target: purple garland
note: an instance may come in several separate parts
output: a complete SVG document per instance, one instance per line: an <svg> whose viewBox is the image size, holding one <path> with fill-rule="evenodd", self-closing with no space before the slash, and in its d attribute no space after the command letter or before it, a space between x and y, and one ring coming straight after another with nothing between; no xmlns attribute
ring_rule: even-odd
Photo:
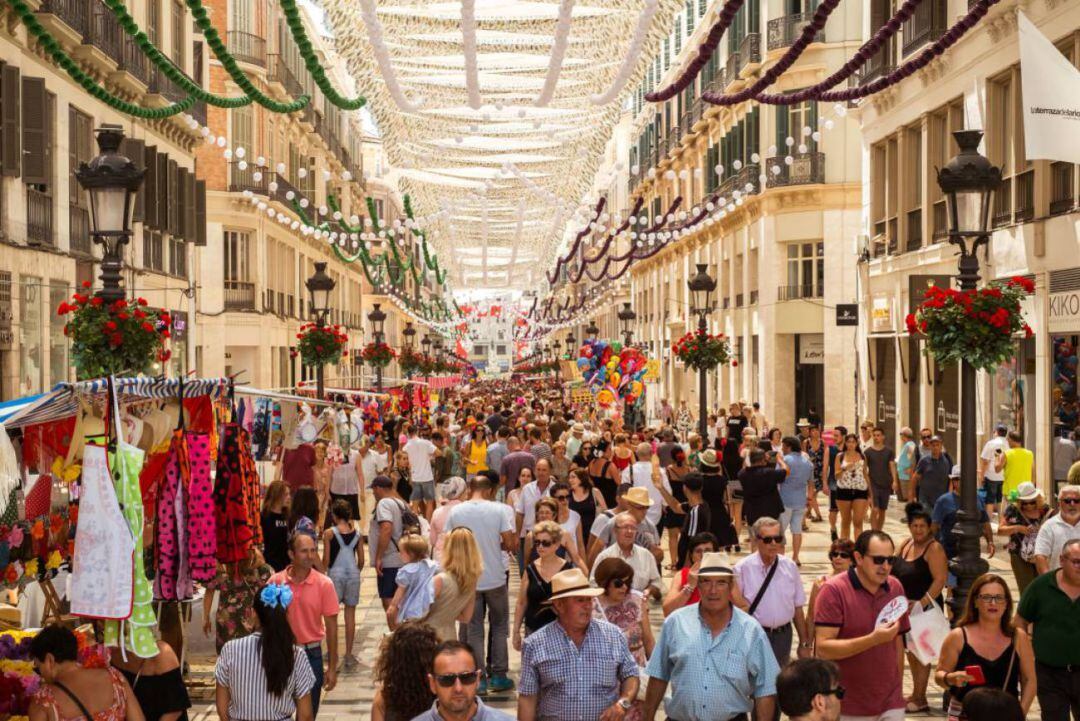
<svg viewBox="0 0 1080 721"><path fill-rule="evenodd" d="M746 0L728 0L720 12L717 20L711 28L708 34L699 46L695 57L674 82L665 88L651 92L645 95L645 99L650 102L661 102L670 99L690 85L709 61L713 55L722 37L733 21L736 14Z"/></svg>
<svg viewBox="0 0 1080 721"><path fill-rule="evenodd" d="M554 269L548 272L548 280L553 283L562 267L570 258L577 254L578 249L583 239L589 230L587 224L577 235L571 247L564 257L559 258ZM593 217L593 223L600 216L606 203L606 197L601 196L595 207Z"/></svg>

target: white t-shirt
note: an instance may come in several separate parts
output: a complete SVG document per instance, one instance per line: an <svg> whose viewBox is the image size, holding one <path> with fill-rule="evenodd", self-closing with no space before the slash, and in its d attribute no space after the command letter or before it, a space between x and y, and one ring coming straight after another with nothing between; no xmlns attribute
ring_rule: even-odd
<svg viewBox="0 0 1080 721"><path fill-rule="evenodd" d="M388 465L387 454L383 453L381 454L371 449L360 460L365 485L369 485L376 476L385 471Z"/></svg>
<svg viewBox="0 0 1080 721"><path fill-rule="evenodd" d="M409 459L412 482L419 483L434 482L434 476L431 461L432 456L436 450L435 445L426 439L415 437L409 439L403 448Z"/></svg>
<svg viewBox="0 0 1080 721"><path fill-rule="evenodd" d="M986 442L981 451L980 458L988 463L984 476L986 480L995 481L1004 481L1004 468L1000 471L995 470L995 450L1000 448L1003 452L1008 449L1007 438L996 435Z"/></svg>
<svg viewBox="0 0 1080 721"><path fill-rule="evenodd" d="M516 514L522 514L524 518L521 530L520 537L524 538L535 524L535 517L536 505L542 496L550 496L550 489L555 480L551 480L542 492L539 487L537 481L533 481L523 486L521 494L514 500L514 509Z"/></svg>
<svg viewBox="0 0 1080 721"><path fill-rule="evenodd" d="M569 539L566 545L572 549L576 549L577 530L581 524L581 518L579 513L571 509L568 518L565 522L561 522L560 525L564 532L564 537Z"/></svg>
<svg viewBox="0 0 1080 721"><path fill-rule="evenodd" d="M348 453L348 459L346 463L335 468L332 475L330 486L330 492L337 495L355 495L359 493L359 483L355 465L360 452L351 449Z"/></svg>
<svg viewBox="0 0 1080 721"><path fill-rule="evenodd" d="M501 533L513 531L513 526L509 518L499 504L493 501L469 500L454 507L450 512L445 529L446 533L458 527L468 528L473 534L481 553L483 564L483 571L478 581L477 591L491 590L506 585L505 570L502 555L502 546Z"/></svg>
<svg viewBox="0 0 1080 721"><path fill-rule="evenodd" d="M653 503L646 511L646 517L654 526L658 524L665 504L664 498L657 487L653 484L652 477L653 468L651 462L645 461L638 461L623 470L621 478L622 482L631 484L636 487L642 487L646 488ZM665 470L661 467L659 471L662 485L670 494L671 490Z"/></svg>

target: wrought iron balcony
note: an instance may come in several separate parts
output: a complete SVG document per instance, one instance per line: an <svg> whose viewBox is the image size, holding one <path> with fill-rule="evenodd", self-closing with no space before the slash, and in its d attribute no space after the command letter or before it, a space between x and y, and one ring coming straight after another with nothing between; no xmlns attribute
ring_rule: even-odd
<svg viewBox="0 0 1080 721"><path fill-rule="evenodd" d="M123 58L123 43L122 39L125 33L121 27L117 18L107 6L100 0L95 0L91 6L89 33L84 34L84 43L97 48L119 64Z"/></svg>
<svg viewBox="0 0 1080 721"><path fill-rule="evenodd" d="M125 33L123 36L121 61L118 69L128 72L143 84L149 86L151 73L148 59L138 46L132 36Z"/></svg>
<svg viewBox="0 0 1080 721"><path fill-rule="evenodd" d="M150 69L150 80L148 88L148 92L152 94L159 94L171 102L179 102L188 97L182 88L169 78L155 66Z"/></svg>
<svg viewBox="0 0 1080 721"><path fill-rule="evenodd" d="M758 177L761 171L759 165L751 163L743 166L740 170L724 179L718 190L719 196L724 198L728 203L733 200L734 191L738 191L742 194L752 194L760 192ZM753 186L751 192L746 190L748 185Z"/></svg>
<svg viewBox="0 0 1080 721"><path fill-rule="evenodd" d="M740 69L749 64L761 63L761 38L760 33L750 33L744 36L740 44L738 52L741 62Z"/></svg>
<svg viewBox="0 0 1080 721"><path fill-rule="evenodd" d="M922 230L922 208L918 208L907 211L906 217L907 228L905 248L908 252L919 250L922 246L923 235Z"/></svg>
<svg viewBox="0 0 1080 721"><path fill-rule="evenodd" d="M796 185L816 184L825 182L825 157L823 152L809 152L792 154L793 162L789 165L784 162L784 157L773 157L768 159L767 166L770 170L768 174L768 181L769 187L776 187ZM772 170L775 166L780 168L779 174L774 174Z"/></svg>
<svg viewBox="0 0 1080 721"><path fill-rule="evenodd" d="M895 56L891 40L868 60L863 65L856 74L856 81L859 86L867 84L877 79L888 75L896 69Z"/></svg>
<svg viewBox="0 0 1080 721"><path fill-rule="evenodd" d="M823 287L820 285L784 285L777 288L777 301L784 301L819 298L823 297Z"/></svg>
<svg viewBox="0 0 1080 721"><path fill-rule="evenodd" d="M242 192L246 190L262 195L268 195L268 177L271 173L265 169L261 171L251 165L241 169L238 161L230 161L229 166L230 175L229 180L229 191L234 192ZM254 176L257 171L261 173L260 180L255 180Z"/></svg>
<svg viewBox="0 0 1080 721"><path fill-rule="evenodd" d="M740 67L740 57L738 52L734 52L729 55L725 65L724 76L725 87L731 84L738 79Z"/></svg>
<svg viewBox="0 0 1080 721"><path fill-rule="evenodd" d="M796 13L769 20L767 27L767 47L769 51L790 47L802 32L803 28L811 22L814 13ZM825 31L821 30L815 35L814 42L825 42Z"/></svg>
<svg viewBox="0 0 1080 721"><path fill-rule="evenodd" d="M230 53L238 60L265 68L267 64L266 43L265 39L255 34L243 31L231 30L227 32L227 46Z"/></svg>
<svg viewBox="0 0 1080 721"><path fill-rule="evenodd" d="M902 52L905 57L925 44L936 40L946 33L948 26L948 15L947 0L926 0L917 6L912 17L903 23L902 34Z"/></svg>
<svg viewBox="0 0 1080 721"><path fill-rule="evenodd" d="M91 4L89 0L42 0L38 13L54 15L62 21L75 32L84 37L89 34L91 21Z"/></svg>
<svg viewBox="0 0 1080 721"><path fill-rule="evenodd" d="M1049 207L1049 214L1054 215L1068 213L1076 207L1075 178L1075 165L1067 162L1055 161L1050 164L1051 182L1051 189Z"/></svg>
<svg viewBox="0 0 1080 721"><path fill-rule="evenodd" d="M30 186L27 186L27 240L29 244L55 246L53 202L52 197Z"/></svg>
<svg viewBox="0 0 1080 721"><path fill-rule="evenodd" d="M89 209L69 204L69 225L70 251L86 255L92 255L92 241L90 235Z"/></svg>
<svg viewBox="0 0 1080 721"><path fill-rule="evenodd" d="M229 311L255 311L255 283L247 281L224 280L224 310Z"/></svg>

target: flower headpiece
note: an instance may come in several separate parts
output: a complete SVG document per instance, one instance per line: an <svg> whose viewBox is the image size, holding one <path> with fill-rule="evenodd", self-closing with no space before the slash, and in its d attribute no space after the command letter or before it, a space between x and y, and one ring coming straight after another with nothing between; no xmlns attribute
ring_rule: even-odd
<svg viewBox="0 0 1080 721"><path fill-rule="evenodd" d="M267 606L271 608L276 606L286 610L293 598L293 593L287 584L267 584L260 593L260 600Z"/></svg>

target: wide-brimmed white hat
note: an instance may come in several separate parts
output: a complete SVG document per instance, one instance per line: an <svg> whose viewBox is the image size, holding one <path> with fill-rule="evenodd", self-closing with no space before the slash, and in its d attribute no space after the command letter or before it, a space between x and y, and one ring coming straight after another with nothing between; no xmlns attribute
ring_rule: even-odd
<svg viewBox="0 0 1080 721"><path fill-rule="evenodd" d="M1029 501L1044 497L1042 491L1036 487L1034 483L1028 481L1020 483L1017 488L1017 501Z"/></svg>
<svg viewBox="0 0 1080 721"><path fill-rule="evenodd" d="M574 568L553 575L551 582L552 588L552 594L545 604L562 598L581 597L595 597L603 594L605 590L591 585L588 579L580 569Z"/></svg>
<svg viewBox="0 0 1080 721"><path fill-rule="evenodd" d="M698 577L734 577L733 567L726 553L720 552L709 552L702 555L698 573Z"/></svg>

